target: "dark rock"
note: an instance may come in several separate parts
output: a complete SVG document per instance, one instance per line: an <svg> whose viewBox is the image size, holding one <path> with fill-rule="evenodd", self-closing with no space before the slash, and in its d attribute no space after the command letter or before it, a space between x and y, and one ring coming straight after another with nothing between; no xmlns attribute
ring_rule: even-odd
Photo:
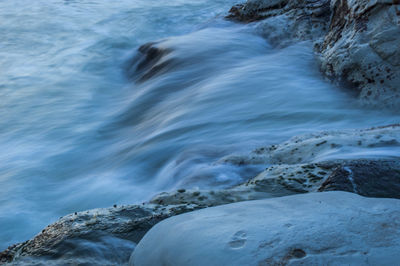
<svg viewBox="0 0 400 266"><path fill-rule="evenodd" d="M132 59L127 67L129 76L138 82L144 82L165 71L172 67L173 63L173 59L168 59L165 57L173 51L169 48L164 48L158 43L154 42L150 42L139 47L136 56Z"/></svg>
<svg viewBox="0 0 400 266"><path fill-rule="evenodd" d="M332 191L336 190L352 192L363 196L372 197L400 198L400 160L359 160L345 163L336 168L319 189L319 191Z"/></svg>

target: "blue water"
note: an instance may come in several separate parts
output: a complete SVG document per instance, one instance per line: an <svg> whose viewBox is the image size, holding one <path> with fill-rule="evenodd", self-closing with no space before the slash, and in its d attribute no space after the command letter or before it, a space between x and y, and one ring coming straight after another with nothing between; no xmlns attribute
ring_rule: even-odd
<svg viewBox="0 0 400 266"><path fill-rule="evenodd" d="M395 115L384 111L363 109L348 93L324 80L319 73L310 44L306 42L282 49L276 49L254 33L254 25L239 25L225 21L223 17L236 0L170 0L166 1L124 0L117 1L81 0L0 1L0 189L0 250L10 244L31 238L45 226L65 214L86 209L145 201L158 192L183 187L224 187L234 185L252 176L251 169L215 164L219 157L232 153L249 151L258 146L280 142L292 136L322 129L359 128L399 122ZM135 58L140 58L136 48L149 41L159 41L157 47L171 51L164 60L173 60L174 64L163 72L144 82L135 82Z"/></svg>

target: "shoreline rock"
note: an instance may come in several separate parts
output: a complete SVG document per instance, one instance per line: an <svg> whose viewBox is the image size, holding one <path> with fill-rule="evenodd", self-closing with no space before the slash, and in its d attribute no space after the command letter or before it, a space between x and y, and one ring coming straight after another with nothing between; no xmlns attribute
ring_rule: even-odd
<svg viewBox="0 0 400 266"><path fill-rule="evenodd" d="M361 0L319 0L315 1L307 0L248 0L247 2L234 6L226 18L245 23L259 21L258 27L261 33L273 46L286 46L291 43L303 40L313 40L316 55L320 64L321 72L332 81L353 91L362 102L371 106L382 106L394 110L398 110L400 105L400 50L400 2L396 0L379 0L375 1Z"/></svg>
<svg viewBox="0 0 400 266"><path fill-rule="evenodd" d="M280 197L311 192L338 190L348 191L371 197L385 197L400 198L400 161L398 157L388 158L341 159L319 155L330 154L340 148L339 152L360 147L365 151L371 151L375 148L383 147L393 149L400 148L400 125L391 125L384 127L362 130L329 131L295 137L286 142L268 147L262 147L246 155L225 157L216 163L251 164L264 164L266 169L253 178L242 184L228 189L216 190L190 190L180 189L176 191L160 193L147 202L140 205L116 206L111 208L90 210L67 215L47 227L34 238L23 243L17 244L0 253L0 263L10 262L14 265L29 263L33 264L66 263L71 260L90 264L98 251L110 246L117 251L109 254L103 251L102 264L106 265L115 263L116 253L120 252L119 259L127 262L130 254L127 247L133 248L153 226L164 219L184 213L215 206L238 202ZM299 153L303 159L298 163ZM328 159L318 161L317 158Z"/></svg>
<svg viewBox="0 0 400 266"><path fill-rule="evenodd" d="M127 263L131 250L154 225L167 218L188 212L231 203L246 201L243 206L254 204L251 200L270 199L270 202L288 202L308 195L292 195L312 192L309 197L331 197L322 195L341 195L337 200L343 200L341 196L363 202L394 202L394 200L362 199L358 196L343 192L315 193L324 191L343 190L370 197L385 197L400 198L400 162L398 154L387 158L380 158L379 154L373 155L374 159L352 155L348 158L338 158L353 149L360 151L373 151L382 148L400 149L400 125L391 125L372 129L325 132L296 137L284 143L260 148L247 155L236 155L223 158L217 163L246 164L264 164L267 169L241 185L228 189L211 191L181 190L157 195L150 201L141 205L117 206L113 208L97 209L67 215L47 227L33 239L12 246L0 253L0 263L45 265L67 263L112 265L116 263ZM258 21L257 30L275 47L284 47L298 41L310 40L314 42L315 51L320 63L322 73L334 81L342 84L356 92L361 100L370 105L382 105L398 111L400 104L400 2L396 0L378 0L374 1L360 0L251 0L232 8L227 18L246 23ZM141 62L128 66L128 71L139 72L133 79L137 82L142 82L173 66L174 62L165 57L172 51L162 49L154 42L140 48ZM308 256L304 247L281 250L264 259L264 264L304 260L311 263L317 255ZM375 234L389 230L397 234L392 224L380 221L376 226L382 226L371 232ZM357 256L363 259L365 254L353 250L341 250L344 257ZM243 233L237 233L231 243L236 249L244 237ZM379 257L379 248L373 251L374 259ZM362 228L363 224L355 223ZM326 244L321 238L321 244Z"/></svg>
<svg viewBox="0 0 400 266"><path fill-rule="evenodd" d="M400 3L396 1L379 0L375 1L359 0L355 1L341 0L335 0L331 2L332 16L329 32L325 37L321 50L321 69L325 75L339 82L356 91L361 99L370 105L377 105L378 102L394 110L399 109L400 103Z"/></svg>

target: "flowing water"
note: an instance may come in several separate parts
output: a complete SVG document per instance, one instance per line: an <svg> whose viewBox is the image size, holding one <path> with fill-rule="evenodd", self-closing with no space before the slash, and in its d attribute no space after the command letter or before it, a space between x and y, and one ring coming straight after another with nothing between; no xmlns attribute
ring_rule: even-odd
<svg viewBox="0 0 400 266"><path fill-rule="evenodd" d="M263 39L256 35L253 25L238 25L224 20L223 16L237 0L129 0L111 1L89 0L1 0L0 5L0 177L0 250L10 244L28 239L62 215L86 209L145 201L158 192L183 187L224 187L236 184L252 176L254 169L215 164L218 158L233 153L250 151L257 146L278 143L298 134L327 129L359 128L399 122L395 115L387 112L362 108L352 96L324 80L319 73L310 43L302 43L282 49L273 48ZM139 47L150 41L159 41L156 46L169 52L163 60L173 62L148 80L138 80L135 66L140 58Z"/></svg>

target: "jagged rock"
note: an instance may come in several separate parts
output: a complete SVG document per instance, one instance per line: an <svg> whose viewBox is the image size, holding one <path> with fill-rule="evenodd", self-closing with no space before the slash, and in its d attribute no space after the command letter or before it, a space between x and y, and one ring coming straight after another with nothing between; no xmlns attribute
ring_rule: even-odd
<svg viewBox="0 0 400 266"><path fill-rule="evenodd" d="M243 4L234 5L229 12L230 14L226 17L228 18L244 22L250 22L264 19L276 16L287 13L290 13L295 19L294 15L296 15L301 19L299 15L307 15L314 18L322 16L329 15L329 1L327 0L255 0L249 0Z"/></svg>
<svg viewBox="0 0 400 266"><path fill-rule="evenodd" d="M249 201L205 209L169 218L153 227L138 244L130 260L131 265L139 266L152 265L315 265L394 265L400 260L400 201L396 199L385 199L365 198L348 192L326 192L322 193L313 193L255 201Z"/></svg>
<svg viewBox="0 0 400 266"><path fill-rule="evenodd" d="M257 27L257 31L273 45L283 47L288 45L296 41L313 40L322 39L328 27L328 23L330 14L329 1L325 0L309 1L311 0L296 0L292 1L284 0L264 1L256 0L250 1L250 0L245 3L232 7L227 18L243 22L250 22L262 20Z"/></svg>
<svg viewBox="0 0 400 266"><path fill-rule="evenodd" d="M364 101L370 104L381 103L394 109L400 107L400 6L398 1L378 0L374 1L360 0L355 1L341 0L333 0L330 5L333 13L328 33L321 48L321 64L323 73L354 89Z"/></svg>
<svg viewBox="0 0 400 266"><path fill-rule="evenodd" d="M400 2L396 0L315 0L248 0L246 3L234 6L230 11L228 18L244 22L261 21L258 28L262 35L273 44L277 46L285 46L295 41L312 40L320 62L322 73L339 84L353 90L364 104L384 106L398 111L400 101Z"/></svg>

